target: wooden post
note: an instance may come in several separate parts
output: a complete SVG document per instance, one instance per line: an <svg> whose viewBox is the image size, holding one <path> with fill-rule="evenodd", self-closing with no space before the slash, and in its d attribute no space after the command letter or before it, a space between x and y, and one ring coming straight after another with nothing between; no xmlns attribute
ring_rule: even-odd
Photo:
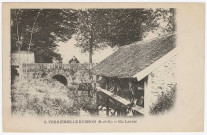
<svg viewBox="0 0 207 135"><path fill-rule="evenodd" d="M148 75L144 80L144 104L145 116L148 115L150 110L149 105L149 94L148 81Z"/></svg>
<svg viewBox="0 0 207 135"><path fill-rule="evenodd" d="M98 116L99 114L99 107L98 109L99 98L98 91L95 92L96 96L96 112Z"/></svg>
<svg viewBox="0 0 207 135"><path fill-rule="evenodd" d="M117 104L117 116L119 117L121 115L120 104L119 105L117 101L116 104L117 102L116 106Z"/></svg>
<svg viewBox="0 0 207 135"><path fill-rule="evenodd" d="M106 109L106 115L109 116L109 97L107 96Z"/></svg>
<svg viewBox="0 0 207 135"><path fill-rule="evenodd" d="M123 107L121 110L121 116L126 116L126 107Z"/></svg>
<svg viewBox="0 0 207 135"><path fill-rule="evenodd" d="M94 88L93 88L95 92L96 100L96 112L98 116L99 114L99 107L98 109L99 98L98 91L96 87L97 86L96 82L97 84L97 78L98 78L96 74L94 77L93 75L93 80Z"/></svg>
<svg viewBox="0 0 207 135"><path fill-rule="evenodd" d="M120 109L117 109L117 116L120 116Z"/></svg>
<svg viewBox="0 0 207 135"><path fill-rule="evenodd" d="M98 76L97 75L93 75L92 77L93 87L96 91L97 83L98 83L97 80Z"/></svg>

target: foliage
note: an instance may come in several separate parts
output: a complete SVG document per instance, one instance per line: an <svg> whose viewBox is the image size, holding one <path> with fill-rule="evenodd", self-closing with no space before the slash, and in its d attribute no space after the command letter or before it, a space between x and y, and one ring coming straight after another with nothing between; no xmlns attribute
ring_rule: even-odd
<svg viewBox="0 0 207 135"><path fill-rule="evenodd" d="M52 62L52 58L56 56L56 59L61 60L61 56L57 54L56 49L58 41L65 42L69 40L74 33L75 33L77 42L76 46L81 48L84 53L89 51L89 62L92 63L92 54L97 50L102 49L108 46L112 46L111 47L127 45L140 40L146 36L147 32L152 31L156 31L157 29L162 27L160 19L168 24L162 28L162 32L166 33L170 33L176 31L175 20L175 9L142 9L82 9L78 10L68 9L11 9L11 47L12 51L17 50L19 46L22 50L26 50L30 49L35 52L36 62Z"/></svg>
<svg viewBox="0 0 207 135"><path fill-rule="evenodd" d="M171 15L167 14L175 10L155 9L99 9L87 9L85 10L78 10L78 18L76 38L77 42L76 46L81 47L83 52L89 52L89 62L92 63L92 56L93 52L99 49L102 49L109 45L110 47L127 45L142 39L145 33L156 28L160 27L159 20L164 18L164 21L168 22L169 27L165 28L171 32L176 30L170 27L175 27L174 14Z"/></svg>
<svg viewBox="0 0 207 135"><path fill-rule="evenodd" d="M65 86L57 81L53 80L47 80L49 81L38 79L34 80L34 79L31 80L23 81L21 85L16 79L16 82L12 85L11 94L12 109L11 109L13 114L19 114L23 115L28 114L32 115L49 116L75 116L80 115L80 111L83 107L87 108L86 106L91 104L91 98L83 94L79 94L75 87L69 87Z"/></svg>
<svg viewBox="0 0 207 135"><path fill-rule="evenodd" d="M155 19L154 20L157 25L156 27L151 27L153 28L149 31L145 31L143 34L143 38L145 38L150 32L152 33L156 33L157 36L165 35L173 33L176 31L176 9L172 8L167 9L159 8L158 8L153 10L152 17L153 15ZM145 27L147 27L146 25Z"/></svg>
<svg viewBox="0 0 207 135"><path fill-rule="evenodd" d="M160 96L159 94L159 96L156 102L150 109L150 113L154 115L158 114L162 114L166 112L167 111L169 111L173 107L175 103L176 95L177 86L175 85L176 86L172 87L173 88L165 93L163 91Z"/></svg>
<svg viewBox="0 0 207 135"><path fill-rule="evenodd" d="M51 62L53 57L56 57L57 59L61 59L60 54L59 56L55 50L59 41L64 42L68 41L75 32L75 25L77 17L76 15L76 11L71 9L12 9L11 12L11 50L13 51L17 50L17 45L20 41L18 40L21 36L22 40L22 44L21 49L23 50L27 50L31 45L31 50L35 52L36 60L36 62Z"/></svg>
<svg viewBox="0 0 207 135"><path fill-rule="evenodd" d="M165 32L172 33L176 31L176 19L175 21L176 14L176 10L173 8L169 8L171 9L156 9L154 15L155 13L155 15L157 18L157 20L163 19L164 20L162 21L167 23L166 27L163 28L162 26L163 32Z"/></svg>

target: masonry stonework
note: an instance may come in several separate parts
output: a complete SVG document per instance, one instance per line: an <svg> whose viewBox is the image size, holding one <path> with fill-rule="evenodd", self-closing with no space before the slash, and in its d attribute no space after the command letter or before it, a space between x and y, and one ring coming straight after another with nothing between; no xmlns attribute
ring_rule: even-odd
<svg viewBox="0 0 207 135"><path fill-rule="evenodd" d="M155 104L158 98L158 96L162 94L162 93L166 93L166 92L171 90L174 85L175 87L176 83L175 73L176 67L176 58L175 56L168 61L152 72L148 75L148 91L149 89L148 96L148 106L151 107Z"/></svg>
<svg viewBox="0 0 207 135"><path fill-rule="evenodd" d="M67 81L67 87L70 92L74 92L70 89L72 89L76 91L72 94L75 96L78 103L86 108L92 110L90 111L98 109L97 108L96 98L96 94L95 92L90 84L92 83L92 76L90 71L91 65L87 64L63 64L59 63L55 64L51 63L30 63L28 64L24 63L22 67L22 71L23 77L22 75L22 80L27 80L27 81L31 80L35 80L37 79L42 81L46 83L52 81L53 76L57 75L61 75L65 77ZM96 113L96 111L92 112Z"/></svg>

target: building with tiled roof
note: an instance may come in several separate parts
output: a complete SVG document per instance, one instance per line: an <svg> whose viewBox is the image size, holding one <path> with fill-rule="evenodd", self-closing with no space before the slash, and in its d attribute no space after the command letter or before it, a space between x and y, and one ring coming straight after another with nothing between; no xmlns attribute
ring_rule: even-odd
<svg viewBox="0 0 207 135"><path fill-rule="evenodd" d="M176 86L175 76L176 62L175 60L177 52L176 49L176 34L173 34L165 36L159 37L146 41L142 41L136 42L132 44L121 47L115 52L105 59L92 69L92 72L95 74L99 81L100 87L98 87L101 91L110 97L114 100L126 106L132 103L133 98L139 101L142 97L144 100L143 104L138 104L138 102L134 103L138 106L132 107L138 112L144 114L148 114L152 109L156 107L155 104L159 101L157 101L161 94L165 94L166 93ZM170 102L166 104L171 104Z"/></svg>

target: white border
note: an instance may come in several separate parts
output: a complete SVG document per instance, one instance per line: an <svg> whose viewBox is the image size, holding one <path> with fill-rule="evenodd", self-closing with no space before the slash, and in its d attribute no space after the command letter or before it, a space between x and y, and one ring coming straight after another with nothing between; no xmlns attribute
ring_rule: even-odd
<svg viewBox="0 0 207 135"><path fill-rule="evenodd" d="M190 2L188 3L195 2L202 2L206 3L206 1L204 0L1 0L0 5L0 18L1 16L0 25L0 32L1 30L0 37L1 42L0 51L0 69L1 67L0 72L1 80L2 78L3 80L2 75L2 2ZM85 134L89 135L93 134L112 135L123 134L121 135L128 134L133 134L152 135L205 135L203 134L207 135L207 119L206 115L207 109L207 92L206 92L205 93L205 106L204 115L205 113L204 119L205 121L204 132L198 133L200 132L185 132L187 133L179 132L174 133L172 132L167 132L163 133L159 132L143 133L85 133ZM2 130L2 92L0 92L0 134L18 134L16 133L3 133ZM84 133L61 133L62 134L83 135L82 134ZM207 70L207 58L205 55L205 70ZM205 72L205 86L206 86L207 82L206 80L207 74L207 72ZM205 10L205 18L207 18L207 10ZM27 135L30 133L19 133L22 135ZM2 80L0 81L1 89L2 87ZM43 133L33 133L33 134L37 134L39 135ZM60 133L53 133L55 135L59 135ZM45 133L43 134L50 135L51 133ZM205 32L207 31L207 27L205 27ZM207 35L205 35L205 39L207 39ZM207 52L207 48L205 48L205 52ZM206 88L207 87L205 87L205 92L206 90ZM206 41L205 44L206 46ZM206 19L205 20L206 22Z"/></svg>

